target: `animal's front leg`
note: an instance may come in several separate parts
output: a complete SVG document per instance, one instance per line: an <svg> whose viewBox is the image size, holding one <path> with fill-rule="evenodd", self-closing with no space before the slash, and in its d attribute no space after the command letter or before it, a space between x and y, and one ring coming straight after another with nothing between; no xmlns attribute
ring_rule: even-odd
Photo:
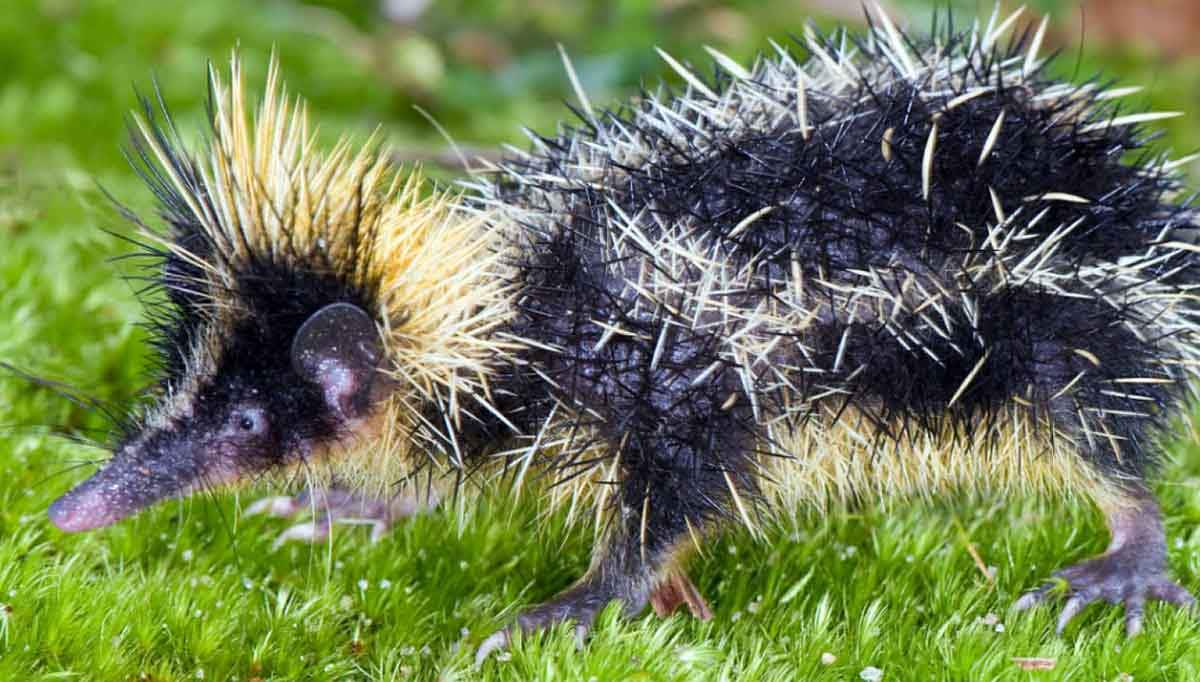
<svg viewBox="0 0 1200 682"><path fill-rule="evenodd" d="M276 540L275 547L289 541L318 542L327 539L334 523L349 525L367 525L371 527L370 540L375 542L382 538L396 522L436 506L439 500L434 493L422 494L403 492L387 497L379 497L360 493L334 483L328 487L306 488L295 496L282 496L263 498L250 505L245 511L246 515L266 514L274 517L289 518L310 512L313 516L312 520L294 525L282 532Z"/></svg>
<svg viewBox="0 0 1200 682"><path fill-rule="evenodd" d="M516 631L528 633L546 629L565 622L572 622L581 645L597 614L614 601L620 603L623 615L633 618L641 613L654 596L657 609L672 610L685 603L699 617L711 617L707 605L678 565L679 558L690 542L685 528L671 514L653 510L654 495L651 491L647 504L624 505L614 514L613 525L607 536L593 551L593 561L587 573L574 584L550 600L521 613L514 624L494 634L482 643L475 660L479 665L493 652L507 647Z"/></svg>
<svg viewBox="0 0 1200 682"><path fill-rule="evenodd" d="M614 482L604 540L594 549L590 568L579 581L549 601L522 613L513 625L492 635L478 649L477 662L482 663L491 652L506 647L516 631L529 633L571 621L581 641L598 613L613 601L618 602L625 617L637 616L651 602L661 616L685 604L698 618L711 617L708 606L683 572L680 562L696 535L717 518L738 513L755 484L744 456L746 431L732 421L736 416L716 414L711 418L656 422L656 428L616 440L622 444L620 482Z"/></svg>

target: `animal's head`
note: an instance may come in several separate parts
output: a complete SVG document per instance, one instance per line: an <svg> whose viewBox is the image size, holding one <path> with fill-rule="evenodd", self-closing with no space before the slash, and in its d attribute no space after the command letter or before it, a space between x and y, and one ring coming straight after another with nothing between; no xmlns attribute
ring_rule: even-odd
<svg viewBox="0 0 1200 682"><path fill-rule="evenodd" d="M145 103L134 136L134 164L159 199L165 234L147 227L126 211L159 264L155 278L166 296L151 309L161 374L147 404L135 410L116 436L111 461L51 506L50 519L62 530L79 531L109 525L160 500L302 467L308 473L344 462L350 471L373 468L378 482L399 476L413 452L453 451L452 425L473 398L484 395L489 366L504 349L487 341L487 334L507 312L504 288L494 270L497 260L474 221L452 211L445 197L421 198L419 177L398 178L384 155L370 149L355 153L343 142L324 155L317 151L301 104L288 105L272 65L264 98L253 120L245 111L239 63L235 55L229 89L210 71L212 132L202 155L185 151L169 115Z"/></svg>

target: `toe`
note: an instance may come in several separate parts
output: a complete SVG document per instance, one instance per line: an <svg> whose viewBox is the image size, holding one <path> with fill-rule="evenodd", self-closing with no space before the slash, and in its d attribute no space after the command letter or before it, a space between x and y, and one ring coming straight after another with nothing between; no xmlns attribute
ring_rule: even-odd
<svg viewBox="0 0 1200 682"><path fill-rule="evenodd" d="M1056 633L1061 636L1069 623L1095 599L1093 597L1082 594L1075 594L1067 602L1059 616L1056 627Z"/></svg>
<svg viewBox="0 0 1200 682"><path fill-rule="evenodd" d="M1034 607L1044 600L1046 592L1040 588L1025 593L1014 603L1013 608L1018 611L1023 611Z"/></svg>
<svg viewBox="0 0 1200 682"><path fill-rule="evenodd" d="M1128 637L1133 637L1140 633L1142 628L1145 603L1145 597L1139 594L1135 594L1127 599L1125 603L1125 623L1126 633Z"/></svg>
<svg viewBox="0 0 1200 682"><path fill-rule="evenodd" d="M1060 579L1055 579L1047 582L1043 585L1024 594L1014 603L1013 608L1018 611L1022 611L1027 610L1039 604L1046 602L1056 590L1063 586L1063 581Z"/></svg>
<svg viewBox="0 0 1200 682"><path fill-rule="evenodd" d="M507 629L502 629L488 637L479 647L476 653L475 660L476 667L481 667L490 655L495 652L507 649L510 643L510 636Z"/></svg>
<svg viewBox="0 0 1200 682"><path fill-rule="evenodd" d="M1195 599L1190 592L1178 584L1168 580L1165 580L1157 584L1151 586L1149 592L1151 598L1171 603L1184 607L1189 607L1195 605Z"/></svg>

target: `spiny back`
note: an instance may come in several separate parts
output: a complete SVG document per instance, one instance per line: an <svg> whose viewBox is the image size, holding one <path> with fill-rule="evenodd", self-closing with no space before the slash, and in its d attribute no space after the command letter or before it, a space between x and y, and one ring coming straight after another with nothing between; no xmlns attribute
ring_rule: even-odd
<svg viewBox="0 0 1200 682"><path fill-rule="evenodd" d="M1140 125L1171 113L1128 113L1117 102L1132 91L1095 81L1077 85L1052 80L1037 53L1046 25L1002 45L999 40L1015 17L961 33L949 27L926 40L904 36L884 17L863 37L805 35L810 57L801 61L781 46L748 69L716 52L716 75L707 81L664 54L688 85L681 93L656 92L615 111L595 111L580 92L582 123L511 157L494 184L481 185L482 204L522 240L523 334L569 351L553 380L570 388L587 376L599 402L694 404L711 399L712 385L750 399L753 419L770 436L812 417L835 418L848 410L894 438L916 427L937 433L1008 419L1014 404L1049 422L1105 468L1138 474L1146 461L1122 456L1121 441L1140 438L1146 421L1158 424L1200 359L1196 325L1197 248L1186 241L1192 213L1175 199L1174 164L1147 152ZM660 390L626 391L649 371Z"/></svg>

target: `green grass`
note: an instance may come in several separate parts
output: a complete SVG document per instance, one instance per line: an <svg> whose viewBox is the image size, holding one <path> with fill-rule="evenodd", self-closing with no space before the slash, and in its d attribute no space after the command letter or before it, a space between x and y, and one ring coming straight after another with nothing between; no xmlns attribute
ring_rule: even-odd
<svg viewBox="0 0 1200 682"><path fill-rule="evenodd" d="M565 629L519 642L509 659L472 668L473 647L522 608L552 595L586 568L590 537L533 506L490 497L463 519L441 511L414 519L374 546L361 529L341 528L331 545L271 547L284 521L239 518L237 500L224 495L168 504L105 531L68 537L49 526L44 508L104 453L42 434L47 424L87 432L105 427L99 416L6 374L0 379L0 679L582 679L613 680L857 678L868 665L883 670L884 679L1118 679L1200 680L1200 625L1186 614L1152 605L1143 637L1126 641L1117 609L1091 608L1061 639L1053 634L1053 612L1010 613L1012 599L1056 568L1102 550L1107 538L1098 513L1069 501L979 500L867 509L782 523L759 542L736 530L712 542L691 568L717 615L707 624L686 618L621 620L608 610L582 652ZM763 9L748 1L715 18L704 3L655 3L633 0L579 9L555 2L468 2L442 3L409 34L383 29L352 0L305 7L282 1L253 4L221 0L156 12L147 2L47 0L15 4L0 15L0 359L76 385L103 400L130 401L144 382L144 341L133 286L117 276L131 266L108 261L129 248L98 228L125 229L96 184L140 209L150 201L120 157L124 113L134 104L131 83L146 89L154 72L185 130L199 130L206 59L222 61L239 41L256 83L275 45L292 90L306 94L327 140L345 131L364 138L377 125L401 148L436 149L441 139L411 106L418 102L466 144L521 143L520 124L549 131L569 93L553 44L566 44L595 101L608 101L664 74L651 48L657 44L702 63L700 44L713 43L742 58L800 26L796 8ZM1181 442L1170 444L1176 459L1161 483L1174 575L1195 592L1200 585L1200 448ZM1145 99L1159 109L1195 108L1200 72L1196 62L1165 63L1132 50L1084 53L1082 74L1102 67L1125 80L1151 84ZM509 56L489 72L445 45L493 38ZM1182 153L1200 147L1195 118L1171 123L1164 144ZM1054 658L1051 672L1021 671L1012 657ZM994 584L977 568L970 546L996 571ZM909 2L915 24L929 12Z"/></svg>

